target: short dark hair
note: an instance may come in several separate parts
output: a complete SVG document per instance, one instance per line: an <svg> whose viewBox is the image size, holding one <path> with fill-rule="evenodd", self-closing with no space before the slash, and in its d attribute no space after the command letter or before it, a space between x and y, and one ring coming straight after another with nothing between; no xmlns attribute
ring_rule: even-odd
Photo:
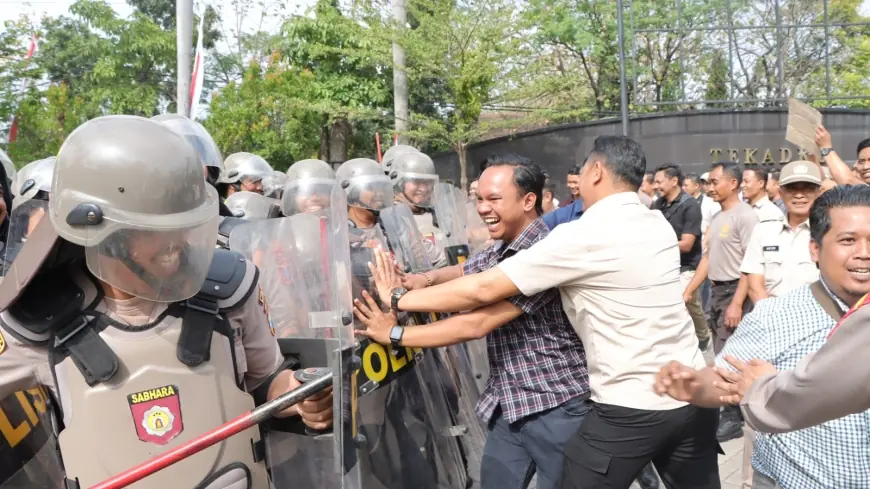
<svg viewBox="0 0 870 489"><path fill-rule="evenodd" d="M651 184L654 179L654 172L645 172L643 176L643 178L642 182L645 181Z"/></svg>
<svg viewBox="0 0 870 489"><path fill-rule="evenodd" d="M512 153L494 154L486 159L486 168L501 166L509 166L513 168L514 174L514 183L523 196L528 193L533 193L536 197L535 207L537 215L543 215L542 200L543 189L546 181L543 169L532 160L528 158Z"/></svg>
<svg viewBox="0 0 870 489"><path fill-rule="evenodd" d="M820 246L824 237L831 228L831 209L855 207L870 208L870 185L838 185L823 193L815 200L810 211L810 226L811 238Z"/></svg>
<svg viewBox="0 0 870 489"><path fill-rule="evenodd" d="M542 191L545 192L549 191L553 194L555 194L555 184L551 179L547 178L543 186Z"/></svg>
<svg viewBox="0 0 870 489"><path fill-rule="evenodd" d="M743 171L742 167L738 163L725 161L726 162L717 162L711 167L711 171L721 167L724 174L725 174L738 181L738 182L742 181Z"/></svg>
<svg viewBox="0 0 870 489"><path fill-rule="evenodd" d="M750 171L754 173L759 180L763 181L766 186L768 179L768 173L766 169L756 166L754 167L746 168L745 171Z"/></svg>
<svg viewBox="0 0 870 489"><path fill-rule="evenodd" d="M698 174L693 172L688 172L690 173L686 173L683 177L683 181L687 180L691 180L694 184L699 185L702 183Z"/></svg>
<svg viewBox="0 0 870 489"><path fill-rule="evenodd" d="M673 164L666 164L660 166L656 168L654 173L664 172L666 178L671 179L677 177L678 183L682 183L683 176L682 171L679 167Z"/></svg>
<svg viewBox="0 0 870 489"><path fill-rule="evenodd" d="M630 189L637 191L645 178L646 160L642 147L638 142L627 136L617 136L606 135L596 138L589 158L598 157L602 159L604 165L612 174L614 179L627 184Z"/></svg>
<svg viewBox="0 0 870 489"><path fill-rule="evenodd" d="M768 173L768 180L773 180L771 181L779 182L780 178L780 172L778 171L773 171Z"/></svg>
<svg viewBox="0 0 870 489"><path fill-rule="evenodd" d="M574 165L568 169L567 175L572 175L576 176L580 175L581 167L581 165Z"/></svg>
<svg viewBox="0 0 870 489"><path fill-rule="evenodd" d="M866 138L868 139L864 139L858 143L856 151L856 156L864 149L870 147L870 138Z"/></svg>

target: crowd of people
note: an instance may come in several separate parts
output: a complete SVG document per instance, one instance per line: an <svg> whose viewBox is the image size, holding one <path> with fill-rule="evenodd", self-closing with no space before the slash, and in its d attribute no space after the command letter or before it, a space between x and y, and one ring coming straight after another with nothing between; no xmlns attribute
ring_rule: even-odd
<svg viewBox="0 0 870 489"><path fill-rule="evenodd" d="M1 207L5 248L0 301L0 396L31 407L45 385L56 419L26 457L12 450L2 481L31 481L31 487L89 486L147 459L159 447L177 446L245 411L303 386L314 355L311 339L330 346L352 329L363 367L352 368L355 381L314 395L281 412L297 438L282 438L252 429L221 442L222 449L200 453L145 479L142 487L265 488L296 480L320 487L462 487L475 482L483 489L557 488L626 489L637 479L643 487L718 488L720 443L744 437L744 488L870 488L870 393L858 353L870 334L862 327L870 281L870 139L860 142L854 167L845 164L823 126L816 131L821 161L792 161L775 173L723 160L701 175L683 172L679 164L647 161L641 143L624 136L600 136L583 162L569 170L566 180L570 195L560 201L543 163L514 154L490 155L465 194L439 181L432 158L409 146L395 146L378 161L359 157L334 168L319 160L299 160L284 174L253 153L235 153L225 159L203 127L179 116L138 117L110 116L87 122L69 137L57 156L6 170ZM320 287L324 306L336 310L346 287L353 314L323 316L310 300ZM390 378L372 376L369 351L381 352ZM43 475L35 484L30 459L38 452ZM475 363L483 362L489 374L477 384ZM464 407L474 401L476 422Z"/></svg>

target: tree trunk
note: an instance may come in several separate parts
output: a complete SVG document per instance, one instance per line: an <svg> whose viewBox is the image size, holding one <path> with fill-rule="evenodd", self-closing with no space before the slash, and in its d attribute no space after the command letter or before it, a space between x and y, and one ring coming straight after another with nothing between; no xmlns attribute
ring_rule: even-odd
<svg viewBox="0 0 870 489"><path fill-rule="evenodd" d="M457 153L459 159L460 169L460 187L464 192L468 191L467 162L467 143L463 142L457 142L455 146L455 150Z"/></svg>
<svg viewBox="0 0 870 489"><path fill-rule="evenodd" d="M321 126L320 141L318 156L319 159L326 162L330 161L329 156L329 126L325 123Z"/></svg>
<svg viewBox="0 0 870 489"><path fill-rule="evenodd" d="M348 120L343 117L339 117L333 122L329 139L329 163L336 167L348 159L348 143L350 139L352 130L351 126Z"/></svg>

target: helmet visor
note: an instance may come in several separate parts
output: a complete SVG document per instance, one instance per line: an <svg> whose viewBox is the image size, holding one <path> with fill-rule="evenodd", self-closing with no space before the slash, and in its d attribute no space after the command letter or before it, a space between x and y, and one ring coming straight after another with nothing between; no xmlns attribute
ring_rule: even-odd
<svg viewBox="0 0 870 489"><path fill-rule="evenodd" d="M185 228L160 229L129 227L117 230L95 245L85 248L87 266L94 276L114 287L134 296L157 302L175 302L188 299L198 293L207 275L213 255L219 221L219 217L216 213L211 219Z"/></svg>
<svg viewBox="0 0 870 489"><path fill-rule="evenodd" d="M282 211L285 216L290 216L301 213L306 213L319 211L330 208L331 193L338 183L334 180L324 179L307 179L294 181L289 183L285 186L282 203Z"/></svg>
<svg viewBox="0 0 870 489"><path fill-rule="evenodd" d="M393 191L391 182L386 175L373 175L369 176L358 177L350 179L348 187L346 189L348 205L352 206L365 208L371 210L380 210L392 204Z"/></svg>
<svg viewBox="0 0 870 489"><path fill-rule="evenodd" d="M433 197L435 185L438 183L438 176L434 175L413 173L401 173L396 184L396 194L404 201L410 204L418 207L429 208L433 207Z"/></svg>

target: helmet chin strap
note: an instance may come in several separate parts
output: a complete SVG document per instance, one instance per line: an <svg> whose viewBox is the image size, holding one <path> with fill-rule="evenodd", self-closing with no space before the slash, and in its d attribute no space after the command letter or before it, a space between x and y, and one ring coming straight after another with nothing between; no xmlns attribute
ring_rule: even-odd
<svg viewBox="0 0 870 489"><path fill-rule="evenodd" d="M132 256L128 253L122 253L121 256L114 256L119 260L142 281L153 290L157 291L169 289L174 289L173 285L177 283L181 283L184 279L182 274L176 273L167 279L161 279L149 272L143 267L133 260ZM185 268L188 263L189 251L189 246L186 244L180 255L180 259L179 269Z"/></svg>

